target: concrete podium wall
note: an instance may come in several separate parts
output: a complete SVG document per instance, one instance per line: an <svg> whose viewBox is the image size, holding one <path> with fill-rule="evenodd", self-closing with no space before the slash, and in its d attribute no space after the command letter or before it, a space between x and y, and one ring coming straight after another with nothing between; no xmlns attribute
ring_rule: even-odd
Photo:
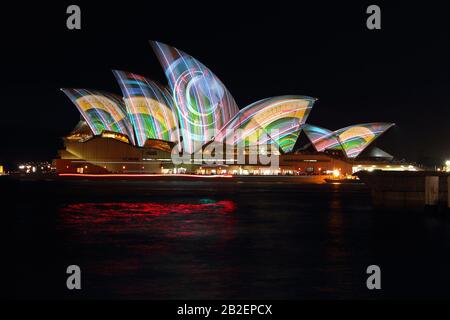
<svg viewBox="0 0 450 320"><path fill-rule="evenodd" d="M439 201L439 177L437 176L426 176L425 179L425 189L424 191L425 195L425 199L424 204L428 206L433 206L438 205Z"/></svg>
<svg viewBox="0 0 450 320"><path fill-rule="evenodd" d="M448 207L449 199L449 175L435 172L365 172L358 175L363 182L370 188L373 204L376 208L389 209L423 210L427 205L443 207ZM426 192L427 187L430 189Z"/></svg>
<svg viewBox="0 0 450 320"><path fill-rule="evenodd" d="M449 208L450 210L450 176L448 177L447 178L447 208Z"/></svg>

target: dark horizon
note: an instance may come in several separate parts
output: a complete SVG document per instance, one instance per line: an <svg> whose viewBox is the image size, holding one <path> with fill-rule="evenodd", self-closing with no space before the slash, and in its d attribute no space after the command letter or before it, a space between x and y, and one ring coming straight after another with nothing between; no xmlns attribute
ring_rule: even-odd
<svg viewBox="0 0 450 320"><path fill-rule="evenodd" d="M8 47L3 61L7 76L3 76L4 106L0 123L6 137L0 143L0 164L11 165L17 161L34 160L49 160L55 157L63 136L70 132L79 120L79 112L59 89L63 87L77 87L103 90L120 93L111 69L131 71L166 84L162 69L147 40L157 40L174 46L192 55L211 69L228 88L240 108L263 98L288 94L308 95L319 98L306 122L334 130L351 124L376 121L393 122L397 124L377 141L377 145L398 158L430 165L441 165L450 155L450 145L446 140L450 135L448 104L446 93L450 87L449 36L445 8L413 6L394 8L380 4L382 12L382 30L369 31L365 26L367 5L290 5L214 8L173 7L169 9L163 5L132 4L124 8L116 4L97 5L80 3L82 14L82 31L68 31L65 25L67 4L35 5L15 9L2 21L4 30L14 30L3 38ZM15 13L20 13L20 23L14 19Z"/></svg>

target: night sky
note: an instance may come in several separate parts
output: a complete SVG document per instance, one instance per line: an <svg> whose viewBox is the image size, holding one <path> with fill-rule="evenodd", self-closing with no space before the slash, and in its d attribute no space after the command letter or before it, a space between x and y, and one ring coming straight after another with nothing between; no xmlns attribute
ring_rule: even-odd
<svg viewBox="0 0 450 320"><path fill-rule="evenodd" d="M23 160L52 159L62 145L61 138L72 130L80 116L76 108L59 89L63 87L89 88L121 93L110 69L120 69L143 75L166 84L162 69L148 42L151 38L175 46L196 58L212 70L228 88L240 108L266 97L289 94L307 95L319 98L307 122L334 130L355 123L380 121L393 122L398 124L377 141L377 145L399 158L429 164L440 164L450 156L449 94L450 84L450 27L447 8L404 3L397 8L381 4L382 16L382 30L371 31L366 28L366 4L353 5L318 3L314 5L286 4L276 1L270 5L256 4L243 6L243 1L233 4L223 1L205 3L162 1L157 5L152 1L141 2L123 1L95 5L81 2L64 3L3 5L1 22L2 38L2 89L0 163L9 164ZM79 4L82 11L82 31L71 31L66 28L66 8L68 4Z"/></svg>

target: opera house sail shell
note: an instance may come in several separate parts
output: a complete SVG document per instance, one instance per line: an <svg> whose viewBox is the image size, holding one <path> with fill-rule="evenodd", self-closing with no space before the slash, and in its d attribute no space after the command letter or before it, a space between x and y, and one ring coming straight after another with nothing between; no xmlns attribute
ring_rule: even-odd
<svg viewBox="0 0 450 320"><path fill-rule="evenodd" d="M336 134L332 131L315 125L306 124L302 126L302 129L313 145L318 152L322 152L326 150L333 149L341 149L343 150L338 138Z"/></svg>
<svg viewBox="0 0 450 320"><path fill-rule="evenodd" d="M150 42L163 68L168 81L171 92L176 105L177 114L180 127L183 137L183 149L191 153L195 151L204 144L214 138L218 132L239 110L233 98L227 89L223 84L210 70L197 60L183 52L160 42Z"/></svg>
<svg viewBox="0 0 450 320"><path fill-rule="evenodd" d="M336 135L337 135L342 146L345 151L346 155L350 158L354 158L358 156L365 149L377 138L386 131L394 125L393 123L369 123L363 124L349 126L340 130L336 131Z"/></svg>
<svg viewBox="0 0 450 320"><path fill-rule="evenodd" d="M327 150L334 150L339 149L343 150L348 158L355 158L359 155L378 137L394 125L393 123L368 123L362 124L352 125L332 132L332 131L315 126L310 125L306 125L302 128L318 152L321 152Z"/></svg>
<svg viewBox="0 0 450 320"><path fill-rule="evenodd" d="M61 89L71 100L75 104L92 131L94 135L99 135L106 131L116 132L126 135L130 142L134 144L134 138L132 126L128 117L127 112L121 97L114 94L98 91L83 89Z"/></svg>
<svg viewBox="0 0 450 320"><path fill-rule="evenodd" d="M159 42L150 43L163 69L168 83L163 85L143 76L126 71L112 70L120 88L122 95L87 89L62 89L78 109L84 120L65 140L71 146L65 150L65 159L77 159L91 163L97 163L107 171L125 170L131 172L148 169L151 164L145 161L161 160L165 162L159 164L153 163L153 172L162 171L169 162L172 167L171 154L186 154L190 157L198 151L204 151L210 143L216 142L220 145L233 146L232 150L264 145L274 147L277 155L281 154L294 155L299 151L295 149L302 131L317 151L325 156L326 150L341 150L342 156L348 159L356 159L374 141L391 127L392 123L370 123L353 125L334 131L308 124L307 120L317 99L312 97L299 95L287 95L265 98L240 109L229 91L213 72L193 57L175 48ZM135 169L122 165L123 161L134 163ZM98 160L89 162L90 157L94 157ZM84 166L76 169L84 171ZM114 169L107 169L115 165Z"/></svg>
<svg viewBox="0 0 450 320"><path fill-rule="evenodd" d="M256 102L241 110L217 135L216 140L228 144L246 146L258 144L275 144L278 148L284 152L291 152L298 137L300 128L305 122L309 114L316 99L315 98L300 96L281 96L266 99Z"/></svg>
<svg viewBox="0 0 450 320"><path fill-rule="evenodd" d="M127 72L115 70L113 72L119 84L123 94L127 112L134 129L138 146L143 147L147 139L155 139L175 142L179 141L176 113L172 97L167 90L157 83L142 76Z"/></svg>

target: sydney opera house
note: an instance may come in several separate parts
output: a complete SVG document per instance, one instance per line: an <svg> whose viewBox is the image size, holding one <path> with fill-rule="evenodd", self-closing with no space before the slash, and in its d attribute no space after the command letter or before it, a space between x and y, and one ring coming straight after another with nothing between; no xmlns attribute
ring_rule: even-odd
<svg viewBox="0 0 450 320"><path fill-rule="evenodd" d="M392 123L367 123L353 125L333 131L306 123L316 99L308 96L280 96L263 99L241 109L223 83L206 67L200 62L182 51L159 42L150 42L163 68L168 81L166 86L139 75L128 72L115 70L113 72L121 90L121 95L94 90L66 88L62 90L78 109L82 117L72 132L64 138L64 146L55 162L58 173L162 173L166 174L177 173L254 175L271 175L324 174L338 171L342 174L350 174L359 168L382 166L389 167L392 156L371 144L382 134L392 127ZM276 167L259 160L249 161L253 152L277 157L278 161ZM204 151L214 143L216 147L214 162L206 162ZM183 162L174 161L174 156L184 158ZM223 153L218 150L232 150Z"/></svg>

